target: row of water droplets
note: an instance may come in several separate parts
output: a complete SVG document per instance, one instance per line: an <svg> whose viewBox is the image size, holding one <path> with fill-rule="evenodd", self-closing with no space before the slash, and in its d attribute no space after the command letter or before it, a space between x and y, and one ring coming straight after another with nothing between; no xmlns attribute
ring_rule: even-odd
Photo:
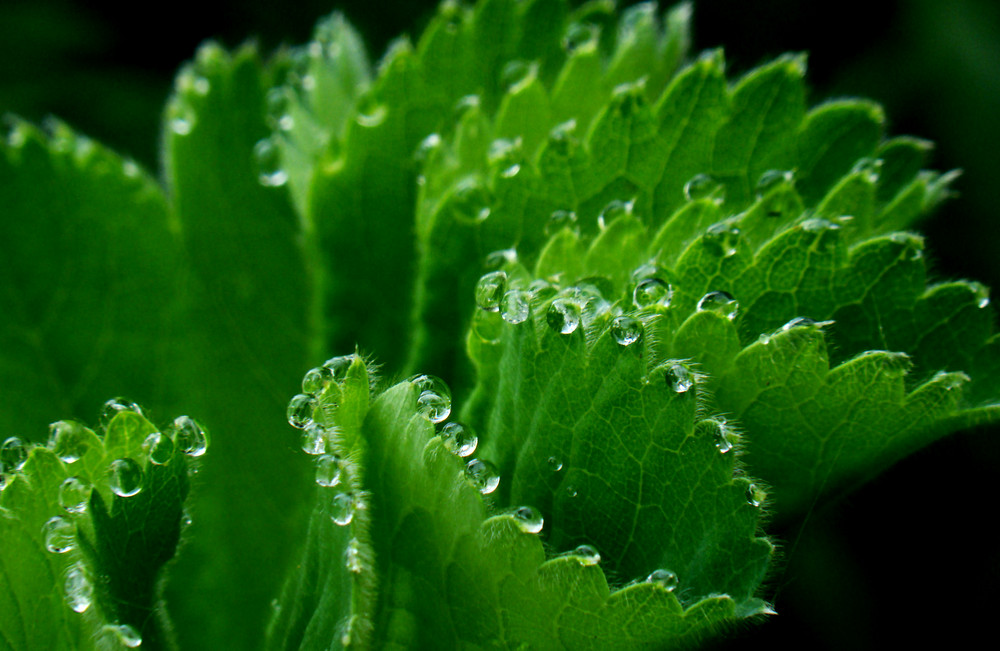
<svg viewBox="0 0 1000 651"><path fill-rule="evenodd" d="M61 481L56 495L62 513L47 520L42 529L45 550L54 554L66 554L77 547L77 518L87 513L93 485L84 474L72 474ZM141 407L120 397L106 402L102 408L100 417L101 429L96 433L76 421L59 421L52 423L46 447L61 461L68 474L98 439L97 444L115 416L122 412L132 412L142 416ZM177 449L189 457L200 457L205 453L208 443L205 433L199 424L188 416L179 416L165 432L154 432L148 435L142 445L148 463L155 465L168 464ZM121 498L129 498L141 493L145 473L140 462L131 457L115 458L107 465L105 478L112 493ZM78 561L69 566L64 577L65 601L74 612L84 613L92 606L94 587L85 565ZM10 437L3 443L0 454L0 491L7 485L9 480L3 479L8 473L19 473L27 461L33 446L16 437ZM141 638L135 628L125 623L106 626L126 647L133 648L141 645Z"/></svg>

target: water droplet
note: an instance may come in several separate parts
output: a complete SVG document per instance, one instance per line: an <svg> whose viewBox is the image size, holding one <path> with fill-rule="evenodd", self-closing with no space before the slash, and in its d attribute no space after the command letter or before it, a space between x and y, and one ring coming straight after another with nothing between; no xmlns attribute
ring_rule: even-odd
<svg viewBox="0 0 1000 651"><path fill-rule="evenodd" d="M669 592L674 591L678 585L678 576L673 572L666 569L657 569L648 575L645 581L658 586Z"/></svg>
<svg viewBox="0 0 1000 651"><path fill-rule="evenodd" d="M863 157L856 162L852 168L852 174L862 174L866 176L870 183L874 183L878 181L883 163L882 159L867 157Z"/></svg>
<svg viewBox="0 0 1000 651"><path fill-rule="evenodd" d="M466 425L456 422L451 422L444 425L441 430L440 435L445 446L450 452L460 457L467 457L473 454L478 444L478 437L472 428Z"/></svg>
<svg viewBox="0 0 1000 651"><path fill-rule="evenodd" d="M522 150L522 141L519 137L515 139L498 139L491 142L487 155L487 161L491 168L500 169L502 178L512 178L520 172L523 155Z"/></svg>
<svg viewBox="0 0 1000 651"><path fill-rule="evenodd" d="M130 458L120 458L111 462L108 469L109 485L113 493L121 497L130 497L139 493L142 489L143 473L142 469L136 461Z"/></svg>
<svg viewBox="0 0 1000 651"><path fill-rule="evenodd" d="M638 341L641 337L643 333L643 325L641 321L633 317L625 315L617 316L612 322L611 327L611 333L616 342L622 346L628 346Z"/></svg>
<svg viewBox="0 0 1000 651"><path fill-rule="evenodd" d="M595 46L599 37L600 31L598 27L592 24L575 22L569 25L562 39L562 47L570 54L588 46Z"/></svg>
<svg viewBox="0 0 1000 651"><path fill-rule="evenodd" d="M43 529L44 541L46 549L50 552L59 554L67 552L76 547L76 536L75 527L72 522L65 518L60 516L50 518L44 525Z"/></svg>
<svg viewBox="0 0 1000 651"><path fill-rule="evenodd" d="M950 391L958 389L970 381L969 376L962 372L953 372L939 371L931 378L931 382L941 385L945 390Z"/></svg>
<svg viewBox="0 0 1000 651"><path fill-rule="evenodd" d="M530 315L530 296L529 292L515 288L506 292L500 302L500 311L502 319L511 324L519 324L525 322Z"/></svg>
<svg viewBox="0 0 1000 651"><path fill-rule="evenodd" d="M6 439L0 448L0 470L10 472L20 470L25 463L28 457L28 448L24 441L17 437L11 437Z"/></svg>
<svg viewBox="0 0 1000 651"><path fill-rule="evenodd" d="M182 415L174 419L173 423L174 437L174 442L177 448L186 455L193 457L197 457L201 456L206 452L208 443L206 435L202 427L193 419L186 415Z"/></svg>
<svg viewBox="0 0 1000 651"><path fill-rule="evenodd" d="M736 433L732 430L724 419L720 418L713 418L702 421L699 426L709 434L719 452L723 454L727 453L734 448L734 442L737 438Z"/></svg>
<svg viewBox="0 0 1000 651"><path fill-rule="evenodd" d="M557 210L552 213L546 223L544 229L545 236L551 236L559 232L565 228L575 233L579 234L578 219L575 212L567 210Z"/></svg>
<svg viewBox="0 0 1000 651"><path fill-rule="evenodd" d="M122 645L128 648L137 648L141 646L142 640L140 633L133 626L126 624L114 624L105 626L104 629L114 635Z"/></svg>
<svg viewBox="0 0 1000 651"><path fill-rule="evenodd" d="M313 421L303 429L301 439L301 448L306 454L313 455L323 455L326 451L326 431L323 427Z"/></svg>
<svg viewBox="0 0 1000 651"><path fill-rule="evenodd" d="M528 62L521 60L514 60L507 63L503 68L501 72L501 86L509 92L516 92L522 86L528 83L534 78L537 73L537 64L532 62Z"/></svg>
<svg viewBox="0 0 1000 651"><path fill-rule="evenodd" d="M358 538L352 538L348 543L345 553L345 565L347 570L353 573L361 573L363 570L363 565L361 557L361 546Z"/></svg>
<svg viewBox="0 0 1000 651"><path fill-rule="evenodd" d="M549 149L563 156L568 156L572 148L578 144L575 135L577 124L575 119L571 119L554 126L548 133Z"/></svg>
<svg viewBox="0 0 1000 651"><path fill-rule="evenodd" d="M353 363L355 356L353 355L347 355L335 357L328 360L323 364L323 368L329 370L331 381L341 382L346 379L348 370Z"/></svg>
<svg viewBox="0 0 1000 651"><path fill-rule="evenodd" d="M259 183L266 187L279 187L285 184L288 179L287 172L281 167L281 149L273 138L265 138L258 141L255 146L253 152Z"/></svg>
<svg viewBox="0 0 1000 651"><path fill-rule="evenodd" d="M121 397L117 397L105 402L101 409L99 419L102 426L106 428L112 419L120 412L129 411L137 414L142 415L142 410L137 404Z"/></svg>
<svg viewBox="0 0 1000 651"><path fill-rule="evenodd" d="M465 470L465 477L478 489L480 493L485 495L494 492L498 486L500 479L498 470L491 462L478 459L472 459L467 464Z"/></svg>
<svg viewBox="0 0 1000 651"><path fill-rule="evenodd" d="M582 544L575 548L569 555L574 556L582 566L595 566L601 562L601 556L597 549L591 545L587 544Z"/></svg>
<svg viewBox="0 0 1000 651"><path fill-rule="evenodd" d="M386 105L379 102L374 95L369 94L361 98L358 105L358 110L355 120L361 127L372 128L379 126L385 121L388 114L388 109Z"/></svg>
<svg viewBox="0 0 1000 651"><path fill-rule="evenodd" d="M766 497L766 492L753 483L751 483L747 486L746 493L746 499L749 504L754 507L760 507Z"/></svg>
<svg viewBox="0 0 1000 651"><path fill-rule="evenodd" d="M193 109L186 104L180 101L174 101L168 108L168 119L171 131L177 135L182 136L189 135L193 129L195 124L195 117Z"/></svg>
<svg viewBox="0 0 1000 651"><path fill-rule="evenodd" d="M729 293L722 291L714 291L706 294L698 301L697 307L697 311L711 311L719 314L731 321L735 319L738 313L739 304Z"/></svg>
<svg viewBox="0 0 1000 651"><path fill-rule="evenodd" d="M93 600L93 586L87 577L84 568L79 562L70 567L67 572L64 584L65 600L72 610L77 613L82 613L88 610Z"/></svg>
<svg viewBox="0 0 1000 651"><path fill-rule="evenodd" d="M54 453L65 463L69 464L74 463L87 452L88 446L86 439L87 429L79 423L71 421L57 421L49 425L49 444Z"/></svg>
<svg viewBox="0 0 1000 651"><path fill-rule="evenodd" d="M741 234L740 229L733 224L726 222L721 222L712 225L706 231L702 239L703 244L715 255L728 258L736 254L738 250L738 246Z"/></svg>
<svg viewBox="0 0 1000 651"><path fill-rule="evenodd" d="M537 534L542 530L544 522L542 515L538 510L530 506L521 506L513 510L512 514L515 519L520 530L526 533L533 534Z"/></svg>
<svg viewBox="0 0 1000 651"><path fill-rule="evenodd" d="M471 177L459 182L450 198L449 205L456 219L463 221L475 223L481 222L488 218L491 212L491 206L492 200L489 192L477 178Z"/></svg>
<svg viewBox="0 0 1000 651"><path fill-rule="evenodd" d="M578 498L579 494L579 490L574 484L570 484L565 487L563 491L566 497L570 499Z"/></svg>
<svg viewBox="0 0 1000 651"><path fill-rule="evenodd" d="M556 298L550 305L546 314L546 320L549 326L558 333L565 335L573 333L578 328L581 318L581 311L579 305L573 300L566 298Z"/></svg>
<svg viewBox="0 0 1000 651"><path fill-rule="evenodd" d="M547 465L548 469L552 472L558 472L562 470L564 465L561 459L555 456L550 456L547 460Z"/></svg>
<svg viewBox="0 0 1000 651"><path fill-rule="evenodd" d="M436 376L421 374L410 377L408 381L418 389L419 393L417 400L417 413L426 416L432 423L439 423L447 419L451 411L451 396L450 391L446 383Z"/></svg>
<svg viewBox="0 0 1000 651"><path fill-rule="evenodd" d="M518 258L516 249L512 248L491 251L484 259L484 268L491 270L496 270L501 269L506 266L517 262Z"/></svg>
<svg viewBox="0 0 1000 651"><path fill-rule="evenodd" d="M620 218L626 215L632 215L634 207L634 200L625 201L617 200L612 200L603 208L598 217L598 227L603 230L607 225Z"/></svg>
<svg viewBox="0 0 1000 651"><path fill-rule="evenodd" d="M332 487L336 486L341 482L342 476L342 462L336 455L330 454L324 454L316 459L316 471L315 480L318 485L325 487Z"/></svg>
<svg viewBox="0 0 1000 651"><path fill-rule="evenodd" d="M683 187L683 192L686 199L690 201L707 198L717 194L721 195L721 184L708 174L698 174L687 181Z"/></svg>
<svg viewBox="0 0 1000 651"><path fill-rule="evenodd" d="M972 282L968 284L975 297L977 307L981 309L986 308L990 303L990 288L978 282Z"/></svg>
<svg viewBox="0 0 1000 651"><path fill-rule="evenodd" d="M478 110L481 103L480 96L472 94L461 97L457 100L454 106L454 122L460 122L463 117L472 111Z"/></svg>
<svg viewBox="0 0 1000 651"><path fill-rule="evenodd" d="M331 518L338 526L346 526L352 522L355 514L356 506L356 502L354 496L348 492L340 492L334 496L331 505Z"/></svg>
<svg viewBox="0 0 1000 651"><path fill-rule="evenodd" d="M635 286L632 299L634 306L641 309L656 304L664 306L668 306L672 300L673 290L669 284L657 277L650 277L639 281Z"/></svg>
<svg viewBox="0 0 1000 651"><path fill-rule="evenodd" d="M794 176L792 171L771 169L764 172L757 181L755 189L757 194L757 198L761 199L773 189L783 184L790 184L793 180Z"/></svg>
<svg viewBox="0 0 1000 651"><path fill-rule="evenodd" d="M478 307L483 310L494 312L499 310L501 301L504 295L507 281L507 274L503 271L493 271L482 276L477 283L475 290L475 300Z"/></svg>
<svg viewBox="0 0 1000 651"><path fill-rule="evenodd" d="M679 363L673 363L667 370L665 375L666 381L673 391L677 393L684 393L690 390L694 386L695 382L694 374L684 365Z"/></svg>
<svg viewBox="0 0 1000 651"><path fill-rule="evenodd" d="M73 514L78 514L86 511L92 487L89 481L84 478L75 476L65 479L60 485L58 495L59 504L66 511Z"/></svg>
<svg viewBox="0 0 1000 651"><path fill-rule="evenodd" d="M424 162L431 158L435 151L439 150L443 143L442 137L437 133L432 133L423 139L419 144L414 154L414 160L418 162Z"/></svg>
<svg viewBox="0 0 1000 651"><path fill-rule="evenodd" d="M834 324L834 321L820 321L818 322L808 317L796 317L787 322L781 327L781 331L786 332L797 328L812 327L823 327Z"/></svg>
<svg viewBox="0 0 1000 651"><path fill-rule="evenodd" d="M267 120L268 124L272 129L284 131L291 131L294 127L294 119L289 113L289 108L291 101L290 89L286 87L277 87L271 89L266 96Z"/></svg>
<svg viewBox="0 0 1000 651"><path fill-rule="evenodd" d="M321 366L308 370L304 375L302 381L302 389L303 393L315 396L319 396L325 388L328 381L333 378L331 370Z"/></svg>
<svg viewBox="0 0 1000 651"><path fill-rule="evenodd" d="M289 423L294 427L301 429L305 427L312 422L313 412L317 402L314 396L307 394L298 394L291 399L287 408L287 418Z"/></svg>

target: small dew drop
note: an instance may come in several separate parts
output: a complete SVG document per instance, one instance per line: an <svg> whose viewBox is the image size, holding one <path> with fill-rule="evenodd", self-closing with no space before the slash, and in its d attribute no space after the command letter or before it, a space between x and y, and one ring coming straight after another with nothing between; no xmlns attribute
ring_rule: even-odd
<svg viewBox="0 0 1000 651"><path fill-rule="evenodd" d="M267 112L267 121L269 126L273 129L284 131L290 131L294 126L294 119L288 112L291 98L289 89L286 87L277 87L271 89L267 94L265 100Z"/></svg>
<svg viewBox="0 0 1000 651"><path fill-rule="evenodd" d="M61 554L69 551L76 546L75 526L70 521L60 515L49 519L43 526L44 543L47 550L52 553Z"/></svg>
<svg viewBox="0 0 1000 651"><path fill-rule="evenodd" d="M515 288L506 292L500 302L500 314L505 322L516 325L524 322L530 317L530 296L529 292Z"/></svg>
<svg viewBox="0 0 1000 651"><path fill-rule="evenodd" d="M650 277L640 280L635 286L632 297L634 306L641 309L656 304L664 306L669 306L673 293L672 289L669 284L657 277Z"/></svg>
<svg viewBox="0 0 1000 651"><path fill-rule="evenodd" d="M467 457L474 453L478 444L478 437L472 428L459 422L451 422L444 425L441 430L440 435L445 446L450 452L460 457Z"/></svg>
<svg viewBox="0 0 1000 651"><path fill-rule="evenodd" d="M498 470L491 462L478 459L472 459L467 464L465 470L465 477L478 489L480 493L486 495L495 491L499 484L500 479Z"/></svg>
<svg viewBox="0 0 1000 651"><path fill-rule="evenodd" d="M634 209L634 200L625 201L619 200L611 200L602 210L598 216L598 225L603 230L608 225L617 219L623 216L632 214Z"/></svg>
<svg viewBox="0 0 1000 651"><path fill-rule="evenodd" d="M329 371L331 381L341 382L346 379L348 370L354 361L355 357L352 353L352 355L347 355L335 357L328 360L323 364L323 368Z"/></svg>
<svg viewBox="0 0 1000 651"><path fill-rule="evenodd" d="M313 455L323 455L326 451L326 441L327 437L325 428L314 422L311 422L303 429L301 437L301 448L306 454Z"/></svg>
<svg viewBox="0 0 1000 651"><path fill-rule="evenodd" d="M515 264L518 260L517 251L512 247L507 249L502 249L490 252L484 259L484 267L489 270L498 270L509 264Z"/></svg>
<svg viewBox="0 0 1000 651"><path fill-rule="evenodd" d="M522 532L532 534L538 534L543 529L544 521L540 512L532 506L522 506L513 510L512 514L516 521L518 526Z"/></svg>
<svg viewBox="0 0 1000 651"><path fill-rule="evenodd" d="M683 187L683 192L686 199L691 201L710 197L722 187L714 178L707 174L698 174L687 181Z"/></svg>
<svg viewBox="0 0 1000 651"><path fill-rule="evenodd" d="M581 318L581 312L580 308L576 302L567 298L556 298L550 305L546 314L546 320L548 325L554 330L560 334L565 335L573 333L578 328Z"/></svg>
<svg viewBox="0 0 1000 651"><path fill-rule="evenodd" d="M697 311L711 311L719 314L731 321L735 319L738 313L739 304L729 293L722 291L714 291L706 294L697 302Z"/></svg>
<svg viewBox="0 0 1000 651"><path fill-rule="evenodd" d="M28 448L24 441L17 437L11 437L6 439L0 448L0 470L11 472L19 470L23 467L28 457Z"/></svg>
<svg viewBox="0 0 1000 651"><path fill-rule="evenodd" d="M625 347L629 346L639 341L643 333L643 326L642 322L632 316L622 315L617 317L612 321L611 328L611 332L612 336L619 345Z"/></svg>
<svg viewBox="0 0 1000 651"><path fill-rule="evenodd" d="M712 225L706 231L702 239L703 244L716 256L727 258L735 255L738 251L738 246L741 233L738 227L733 224L726 222L721 222Z"/></svg>
<svg viewBox="0 0 1000 651"><path fill-rule="evenodd" d="M666 569L656 569L646 577L646 582L656 585L669 592L674 591L678 585L678 576L673 572Z"/></svg>
<svg viewBox="0 0 1000 651"><path fill-rule="evenodd" d="M256 143L253 153L257 171L257 177L260 184L266 187L279 187L285 184L288 180L287 172L281 167L281 151L275 140L269 137L260 140Z"/></svg>
<svg viewBox="0 0 1000 651"><path fill-rule="evenodd" d="M562 39L562 47L570 54L588 46L592 46L596 44L599 34L599 30L596 26L586 23L574 22L569 25Z"/></svg>
<svg viewBox="0 0 1000 651"><path fill-rule="evenodd" d="M762 198L775 188L783 184L790 184L793 180L794 176L793 172L786 170L776 170L772 169L764 172L759 178L755 188L758 200Z"/></svg>
<svg viewBox="0 0 1000 651"><path fill-rule="evenodd" d="M355 118L356 122L361 126L367 128L372 128L380 126L385 121L388 114L388 108L383 104L377 102L372 96L362 99L358 112Z"/></svg>
<svg viewBox="0 0 1000 651"><path fill-rule="evenodd" d="M115 624L106 626L105 630L113 634L124 647L129 648L137 648L141 646L142 640L140 633L133 626L126 624Z"/></svg>
<svg viewBox="0 0 1000 651"><path fill-rule="evenodd" d="M482 276L477 283L475 290L475 300L478 307L483 310L491 312L497 312L500 308L500 304L504 295L508 277L504 271L493 271Z"/></svg>
<svg viewBox="0 0 1000 651"><path fill-rule="evenodd" d="M120 397L116 397L104 403L100 412L99 419L103 427L106 428L110 422L118 413L129 411L137 414L142 415L142 410L137 404Z"/></svg>
<svg viewBox="0 0 1000 651"><path fill-rule="evenodd" d="M143 473L142 469L136 461L130 458L120 458L111 462L108 469L109 481L109 486L115 495L125 498L138 494L142 490Z"/></svg>
<svg viewBox="0 0 1000 651"><path fill-rule="evenodd" d="M65 463L72 464L79 460L86 452L88 448L86 441L87 430L82 424L72 421L57 421L49 425L49 445L58 458Z"/></svg>
<svg viewBox="0 0 1000 651"><path fill-rule="evenodd" d="M61 507L70 514L79 514L86 511L91 492L92 487L89 481L84 478L74 476L66 479L60 484L58 495L58 500Z"/></svg>
<svg viewBox="0 0 1000 651"><path fill-rule="evenodd" d="M175 445L181 452L191 457L200 457L206 452L208 443L206 435L202 427L193 419L185 414L174 419L173 424Z"/></svg>
<svg viewBox="0 0 1000 651"><path fill-rule="evenodd" d="M976 300L976 304L979 309L985 309L990 303L990 288L978 282L969 282L969 287L973 294Z"/></svg>
<svg viewBox="0 0 1000 651"><path fill-rule="evenodd" d="M454 106L454 121L459 123L466 114L479 109L481 103L480 96L472 94L461 97L457 100Z"/></svg>
<svg viewBox="0 0 1000 651"><path fill-rule="evenodd" d="M716 448L722 455L732 450L734 446L733 442L736 436L723 418L713 418L702 421L701 425L710 435Z"/></svg>
<svg viewBox="0 0 1000 651"><path fill-rule="evenodd" d="M426 416L432 423L439 423L447 419L451 412L451 393L446 383L436 376L423 374L411 376L408 381L416 387L419 392L417 400L417 413Z"/></svg>
<svg viewBox="0 0 1000 651"><path fill-rule="evenodd" d="M419 144L414 154L414 160L418 162L426 162L435 152L441 148L443 141L439 133L432 133L423 139Z"/></svg>
<svg viewBox="0 0 1000 651"><path fill-rule="evenodd" d="M563 461L558 457L554 456L550 456L547 460L547 465L548 469L552 472L559 472L563 469L564 465Z"/></svg>
<svg viewBox="0 0 1000 651"><path fill-rule="evenodd" d="M336 525L341 526L346 526L352 522L356 511L356 501L354 495L348 492L340 492L334 496L331 505L331 518Z"/></svg>
<svg viewBox="0 0 1000 651"><path fill-rule="evenodd" d="M693 374L685 365L678 363L674 363L668 368L665 376L668 386L676 393L684 393L690 390L695 384L695 379Z"/></svg>
<svg viewBox="0 0 1000 651"><path fill-rule="evenodd" d="M544 230L545 235L549 237L559 232L565 228L577 233L579 232L578 219L575 212L568 210L556 210L550 216L545 225Z"/></svg>
<svg viewBox="0 0 1000 651"><path fill-rule="evenodd" d="M88 610L92 604L94 591L93 586L87 576L82 564L76 563L68 569L64 583L64 589L65 599L70 608L77 613L82 613Z"/></svg>
<svg viewBox="0 0 1000 651"><path fill-rule="evenodd" d="M509 91L515 91L521 86L529 82L537 73L537 64L531 63L521 60L515 60L507 63L503 68L501 72L501 85Z"/></svg>
<svg viewBox="0 0 1000 651"><path fill-rule="evenodd" d="M173 440L168 436L160 432L153 432L147 436L143 443L143 448L150 462L155 465L164 465L168 463L173 456L175 445Z"/></svg>
<svg viewBox="0 0 1000 651"><path fill-rule="evenodd" d="M330 454L323 454L317 458L315 480L318 485L324 487L334 487L341 483L342 476L342 464L340 459L336 455Z"/></svg>
<svg viewBox="0 0 1000 651"><path fill-rule="evenodd" d="M581 565L586 566L595 566L599 564L601 560L601 556L597 549L591 545L587 544L583 544L575 548L570 555L576 558Z"/></svg>
<svg viewBox="0 0 1000 651"><path fill-rule="evenodd" d="M877 182L880 174L883 163L882 159L867 157L863 157L856 162L852 169L852 174L862 174L868 177L871 183Z"/></svg>
<svg viewBox="0 0 1000 651"><path fill-rule="evenodd" d="M746 493L746 499L749 504L754 507L760 507L766 497L766 492L753 483L751 483L747 486Z"/></svg>
<svg viewBox="0 0 1000 651"><path fill-rule="evenodd" d="M313 412L317 402L314 396L307 394L298 394L291 399L287 408L287 417L288 421L292 426L300 429L305 428L308 424L312 422Z"/></svg>

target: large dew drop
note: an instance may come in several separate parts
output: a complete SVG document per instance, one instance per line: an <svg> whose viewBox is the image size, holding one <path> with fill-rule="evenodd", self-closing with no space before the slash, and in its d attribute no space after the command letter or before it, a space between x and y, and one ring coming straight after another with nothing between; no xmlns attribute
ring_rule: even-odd
<svg viewBox="0 0 1000 651"><path fill-rule="evenodd" d="M331 518L336 525L341 526L345 526L351 523L353 520L357 506L355 496L348 492L341 492L334 496L331 505Z"/></svg>
<svg viewBox="0 0 1000 651"><path fill-rule="evenodd" d="M172 457L175 449L174 441L167 435L160 432L153 432L147 436L143 443L143 448L150 462L155 465L164 465L168 463Z"/></svg>
<svg viewBox="0 0 1000 651"><path fill-rule="evenodd" d="M305 428L308 424L312 422L313 412L317 402L314 396L307 394L298 394L291 399L287 408L287 417L288 421L292 426L300 429Z"/></svg>
<svg viewBox="0 0 1000 651"><path fill-rule="evenodd" d="M92 487L89 481L84 478L74 476L66 479L60 484L58 495L59 504L67 512L73 514L79 514L86 511L91 492Z"/></svg>
<svg viewBox="0 0 1000 651"><path fill-rule="evenodd" d="M495 491L499 484L500 479L498 470L491 462L478 459L473 459L466 464L465 473L466 478L483 494L486 495Z"/></svg>
<svg viewBox="0 0 1000 651"><path fill-rule="evenodd" d="M560 334L566 335L574 332L578 328L581 318L581 311L577 303L570 299L566 298L556 298L550 305L546 314L546 322L551 328Z"/></svg>
<svg viewBox="0 0 1000 651"><path fill-rule="evenodd" d="M330 375L330 380L337 382L341 382L345 380L349 369L355 360L355 355L346 355L334 357L326 361L323 365L323 369L326 369Z"/></svg>
<svg viewBox="0 0 1000 651"><path fill-rule="evenodd" d="M28 448L24 441L17 437L11 437L6 439L0 448L0 471L13 472L21 469L28 457Z"/></svg>
<svg viewBox="0 0 1000 651"><path fill-rule="evenodd" d="M710 311L721 315L731 321L735 319L738 313L739 304L729 293L722 291L714 291L708 293L701 298L697 304L697 312Z"/></svg>
<svg viewBox="0 0 1000 651"><path fill-rule="evenodd" d="M646 577L646 582L656 585L669 592L673 592L678 585L679 581L677 575L673 572L667 569L656 569Z"/></svg>
<svg viewBox="0 0 1000 651"><path fill-rule="evenodd" d="M622 315L617 317L612 321L611 328L611 332L612 336L619 345L625 347L629 346L639 341L643 333L643 326L642 322L632 316Z"/></svg>
<svg viewBox="0 0 1000 651"><path fill-rule="evenodd" d="M108 470L109 486L115 495L125 498L138 494L142 490L143 472L141 466L134 460L130 458L120 458L111 462Z"/></svg>
<svg viewBox="0 0 1000 651"><path fill-rule="evenodd" d="M522 506L515 509L512 514L520 530L526 533L533 534L538 534L543 529L544 521L540 512L532 506Z"/></svg>
<svg viewBox="0 0 1000 651"><path fill-rule="evenodd" d="M500 305L504 295L507 282L507 274L503 271L493 271L482 276L477 283L475 290L475 302L479 308L491 312L495 312L500 309Z"/></svg>
<svg viewBox="0 0 1000 651"><path fill-rule="evenodd" d="M451 412L451 396L449 388L443 380L431 375L421 374L410 377L409 382L415 386L419 392L417 400L417 413L426 416L432 423L438 423L447 419Z"/></svg>
<svg viewBox="0 0 1000 651"><path fill-rule="evenodd" d="M110 422L118 413L129 411L137 414L142 415L142 411L139 405L124 398L118 397L105 402L101 409L99 419L102 427L106 428Z"/></svg>
<svg viewBox="0 0 1000 651"><path fill-rule="evenodd" d="M302 393L312 395L318 397L332 378L332 371L324 366L309 369L304 375L302 381Z"/></svg>
<svg viewBox="0 0 1000 651"><path fill-rule="evenodd" d="M76 546L76 534L75 527L72 522L65 518L60 516L56 516L49 519L43 526L44 543L47 550L52 553L60 554L68 552Z"/></svg>
<svg viewBox="0 0 1000 651"><path fill-rule="evenodd" d="M502 319L508 323L516 325L526 321L530 315L530 294L526 291L514 288L506 292L500 302L500 312Z"/></svg>
<svg viewBox="0 0 1000 651"><path fill-rule="evenodd" d="M194 420L188 416L183 415L174 419L173 423L174 433L174 441L177 448L186 455L193 457L198 457L203 455L207 449L207 437L202 427Z"/></svg>
<svg viewBox="0 0 1000 651"><path fill-rule="evenodd" d="M693 374L685 365L678 363L674 363L668 368L665 376L668 386L676 393L685 393L691 389L695 383L695 379Z"/></svg>
<svg viewBox="0 0 1000 651"><path fill-rule="evenodd" d="M638 308L644 308L655 304L659 304L663 306L668 306L672 298L672 288L665 282L659 278L653 277L640 280L635 286L633 293L633 304Z"/></svg>
<svg viewBox="0 0 1000 651"><path fill-rule="evenodd" d="M327 446L326 442L327 434L325 428L314 422L312 422L303 429L301 439L301 448L306 454L313 455L321 455L325 453Z"/></svg>
<svg viewBox="0 0 1000 651"><path fill-rule="evenodd" d="M595 566L601 562L601 556L597 549L591 545L587 544L580 545L569 554L573 557L583 566Z"/></svg>
<svg viewBox="0 0 1000 651"><path fill-rule="evenodd" d="M478 437L472 428L459 422L451 422L444 425L441 430L440 435L445 446L450 452L460 457L467 457L474 453L478 444Z"/></svg>
<svg viewBox="0 0 1000 651"><path fill-rule="evenodd" d="M331 454L325 454L318 457L316 461L316 471L315 480L318 485L325 487L332 487L336 486L341 482L342 476L342 463L338 456Z"/></svg>
<svg viewBox="0 0 1000 651"><path fill-rule="evenodd" d="M75 613L82 613L88 610L92 604L93 598L93 585L87 577L83 566L78 563L71 566L67 572L64 584L64 594L66 602Z"/></svg>
<svg viewBox="0 0 1000 651"><path fill-rule="evenodd" d="M81 424L73 421L57 421L49 425L49 445L58 458L65 463L71 464L79 460L88 450L87 437L88 430Z"/></svg>
<svg viewBox="0 0 1000 651"><path fill-rule="evenodd" d="M141 646L142 642L141 634L133 626L126 624L115 624L106 626L105 630L114 635L121 644L127 648L137 648Z"/></svg>

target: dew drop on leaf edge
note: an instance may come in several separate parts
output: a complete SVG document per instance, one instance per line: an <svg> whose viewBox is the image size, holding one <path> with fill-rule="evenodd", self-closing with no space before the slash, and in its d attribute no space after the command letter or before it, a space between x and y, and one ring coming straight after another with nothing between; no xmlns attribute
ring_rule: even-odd
<svg viewBox="0 0 1000 651"><path fill-rule="evenodd" d="M444 425L441 430L440 435L445 446L451 453L459 457L465 458L473 454L477 448L478 442L478 437L470 426L457 422L449 422Z"/></svg>
<svg viewBox="0 0 1000 651"><path fill-rule="evenodd" d="M425 374L411 376L408 381L418 389L417 406L417 413L426 416L432 423L440 423L447 419L451 412L451 395L450 390L445 382L436 376Z"/></svg>
<svg viewBox="0 0 1000 651"><path fill-rule="evenodd" d="M486 495L495 491L499 484L500 479L498 470L491 462L478 459L472 459L467 464L465 470L465 477L478 489L480 493Z"/></svg>
<svg viewBox="0 0 1000 651"><path fill-rule="evenodd" d="M150 462L155 465L164 465L168 463L173 455L175 446L173 440L168 436L160 432L152 432L145 439L142 446Z"/></svg>
<svg viewBox="0 0 1000 651"><path fill-rule="evenodd" d="M94 588L87 576L83 565L75 562L67 571L64 583L64 596L67 604L75 613L82 613L88 610L92 604Z"/></svg>
<svg viewBox="0 0 1000 651"><path fill-rule="evenodd" d="M60 485L58 492L58 498L60 506L69 513L74 514L79 514L86 511L92 487L89 481L85 478L75 476L66 478Z"/></svg>
<svg viewBox="0 0 1000 651"><path fill-rule="evenodd" d="M331 518L336 525L341 526L346 526L352 522L355 514L356 506L355 496L348 492L339 492L333 497L331 505Z"/></svg>
<svg viewBox="0 0 1000 651"><path fill-rule="evenodd" d="M674 591L678 584L678 578L675 573L667 569L657 569L648 575L645 581L658 586L669 592Z"/></svg>
<svg viewBox="0 0 1000 651"><path fill-rule="evenodd" d="M544 520L540 512L532 506L521 506L513 510L512 514L517 523L519 529L523 532L531 534L538 534L543 528L544 524Z"/></svg>
<svg viewBox="0 0 1000 651"><path fill-rule="evenodd" d="M141 467L134 459L125 457L113 460L108 468L108 475L109 487L115 495L125 498L138 494L142 490L143 472Z"/></svg>
<svg viewBox="0 0 1000 651"><path fill-rule="evenodd" d="M59 554L65 553L76 547L76 535L75 526L67 519L61 516L55 516L46 521L43 527L43 534L45 547L49 552Z"/></svg>
<svg viewBox="0 0 1000 651"><path fill-rule="evenodd" d="M307 394L298 394L291 399L287 408L287 417L288 421L292 426L300 429L304 428L312 421L313 413L317 401L314 396Z"/></svg>
<svg viewBox="0 0 1000 651"><path fill-rule="evenodd" d="M176 417L173 422L174 442L177 448L183 453L192 457L202 456L207 451L207 437L202 427L193 419L185 415Z"/></svg>

